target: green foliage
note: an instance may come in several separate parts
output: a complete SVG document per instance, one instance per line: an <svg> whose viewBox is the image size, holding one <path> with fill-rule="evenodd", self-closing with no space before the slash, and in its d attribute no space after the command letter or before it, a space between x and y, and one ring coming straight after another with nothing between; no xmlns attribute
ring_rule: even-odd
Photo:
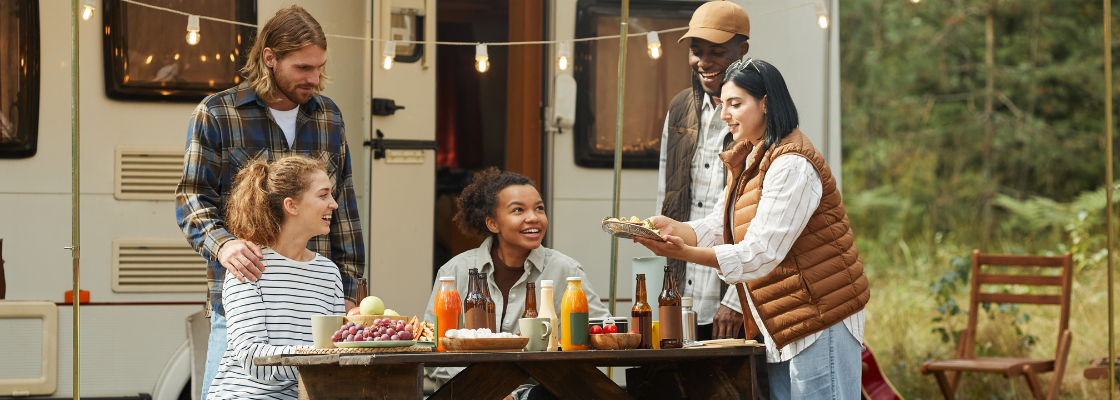
<svg viewBox="0 0 1120 400"><path fill-rule="evenodd" d="M901 0L845 0L840 2L841 111L844 201L872 287L872 302L868 307L868 340L891 367L891 378L907 399L940 397L933 379L917 372L924 359L952 357L966 322L971 250L976 249L992 253L1057 255L1069 250L1075 259L1075 296L1083 292L1086 306L1073 312L1095 312L1103 306L1103 265L1105 261L1104 114L1102 15L1100 3L1053 0L944 0L913 2ZM977 355L1015 354L1045 357L1053 354L1052 326L1056 317L1051 311L983 304L981 325L992 326L987 339L977 339ZM1002 378L968 377L959 394L963 398L1011 398L1024 394ZM1075 347L1105 334L1101 329L1076 332ZM992 63L987 63L987 16L992 18ZM1070 321L1074 325L1097 327L1097 321ZM1080 369L1071 367L1066 376L1080 376ZM886 333L877 331L876 324L891 326ZM906 335L893 331L897 327L908 329ZM1102 355L1086 351L1082 358ZM1016 294L1022 288L1003 288ZM1072 364L1084 361L1070 356Z"/></svg>

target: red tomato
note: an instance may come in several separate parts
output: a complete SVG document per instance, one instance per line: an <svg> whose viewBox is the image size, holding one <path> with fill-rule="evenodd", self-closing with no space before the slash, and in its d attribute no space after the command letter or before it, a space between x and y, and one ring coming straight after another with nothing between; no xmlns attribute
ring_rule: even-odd
<svg viewBox="0 0 1120 400"><path fill-rule="evenodd" d="M638 334L638 332L631 330L626 333L628 334Z"/></svg>
<svg viewBox="0 0 1120 400"><path fill-rule="evenodd" d="M590 334L602 334L603 332L603 328L597 325L595 325L590 327Z"/></svg>
<svg viewBox="0 0 1120 400"><path fill-rule="evenodd" d="M609 333L613 334L618 332L618 329L616 325L612 324L608 324L604 326L603 331L605 333Z"/></svg>
<svg viewBox="0 0 1120 400"><path fill-rule="evenodd" d="M346 315L348 316L352 316L361 315L359 307L353 307L348 311Z"/></svg>

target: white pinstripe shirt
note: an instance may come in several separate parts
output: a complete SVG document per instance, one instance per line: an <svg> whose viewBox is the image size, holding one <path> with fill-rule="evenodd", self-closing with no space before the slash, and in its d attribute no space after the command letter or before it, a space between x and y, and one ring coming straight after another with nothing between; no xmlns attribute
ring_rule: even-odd
<svg viewBox="0 0 1120 400"><path fill-rule="evenodd" d="M712 213L726 186L723 163L718 156L723 149L724 139L728 134L728 126L718 117L723 105L713 106L710 96L705 93L697 141L697 147L691 162L691 186L692 200L689 220L702 218ZM693 297L693 309L697 314L697 324L702 325L712 324L714 315L721 304L720 291L721 282L717 271L712 268L692 263L686 263L685 282L678 282L682 297ZM663 127L661 154L659 161L658 193L654 215L661 215L665 195L668 131L668 116ZM741 313L737 292L730 290L723 296L722 304Z"/></svg>
<svg viewBox="0 0 1120 400"><path fill-rule="evenodd" d="M823 190L821 180L814 166L805 158L795 155L787 155L776 158L764 178L761 196L756 213L742 241L734 244L725 244L723 236L724 229L725 195L721 195L715 206L716 211L702 219L687 222L696 231L698 247L714 247L719 265L719 275L729 283L747 282L764 277L783 261L796 239L800 236L820 202ZM765 336L768 362L773 363L788 361L814 343L820 337L821 332L814 333L777 350L752 301L748 295L749 307L756 324ZM842 321L847 329L862 344L864 337L865 314L862 310Z"/></svg>
<svg viewBox="0 0 1120 400"><path fill-rule="evenodd" d="M301 262L289 259L266 247L263 256L267 269L256 282L240 282L231 274L225 274L222 295L228 321L227 345L217 374L207 395L208 399L298 399L297 368L288 366L256 366L252 360L256 357L294 353L295 348L313 346L310 317L314 315L341 315L345 313L343 290L339 269L333 262L319 254L310 262Z"/></svg>

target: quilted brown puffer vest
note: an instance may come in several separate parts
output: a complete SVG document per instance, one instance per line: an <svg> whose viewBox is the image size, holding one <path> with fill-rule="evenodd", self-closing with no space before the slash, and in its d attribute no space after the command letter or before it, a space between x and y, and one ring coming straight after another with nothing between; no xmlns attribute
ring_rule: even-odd
<svg viewBox="0 0 1120 400"><path fill-rule="evenodd" d="M728 168L728 186L734 188L734 198L727 201L728 209L725 213L725 238L732 238L736 243L742 241L756 213L766 173L773 161L784 155L802 156L813 164L822 181L822 200L783 261L767 276L747 283L749 294L760 317L778 348L831 326L862 310L870 299L869 287L836 182L822 155L799 129L795 129L790 135L764 152L751 156L752 145L744 141L720 156ZM760 331L748 317L747 338L752 337Z"/></svg>

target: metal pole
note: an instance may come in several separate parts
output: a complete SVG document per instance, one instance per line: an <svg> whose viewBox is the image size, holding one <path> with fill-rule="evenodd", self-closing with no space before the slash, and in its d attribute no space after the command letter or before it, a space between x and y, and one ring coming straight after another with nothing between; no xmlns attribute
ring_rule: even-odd
<svg viewBox="0 0 1120 400"><path fill-rule="evenodd" d="M80 251L79 247L80 237L80 190L79 135L80 131L79 114L79 12L80 4L79 0L72 0L72 64L71 68L72 80L72 207L72 242L69 248L72 256L73 270L72 320L73 328L73 399L80 400L80 389L79 312L80 296L79 273Z"/></svg>
<svg viewBox="0 0 1120 400"><path fill-rule="evenodd" d="M1106 111L1105 120L1106 146L1106 185L1107 255L1107 264L1108 330L1109 400L1114 398L1116 381L1111 378L1115 376L1114 356L1113 291L1113 272L1111 251L1113 242L1112 209L1112 196L1113 192L1112 183L1112 127L1112 90L1111 35L1111 0L1104 0L1104 64L1106 99L1105 103Z"/></svg>
<svg viewBox="0 0 1120 400"><path fill-rule="evenodd" d="M620 39L618 71L618 86L616 112L616 127L614 157L614 183L612 216L620 216L621 161L622 157L623 118L624 104L625 74L625 63L627 51L629 0L622 0L622 10L620 26ZM611 314L615 315L617 276L618 250L618 238L611 235L610 287L609 292L609 306Z"/></svg>

